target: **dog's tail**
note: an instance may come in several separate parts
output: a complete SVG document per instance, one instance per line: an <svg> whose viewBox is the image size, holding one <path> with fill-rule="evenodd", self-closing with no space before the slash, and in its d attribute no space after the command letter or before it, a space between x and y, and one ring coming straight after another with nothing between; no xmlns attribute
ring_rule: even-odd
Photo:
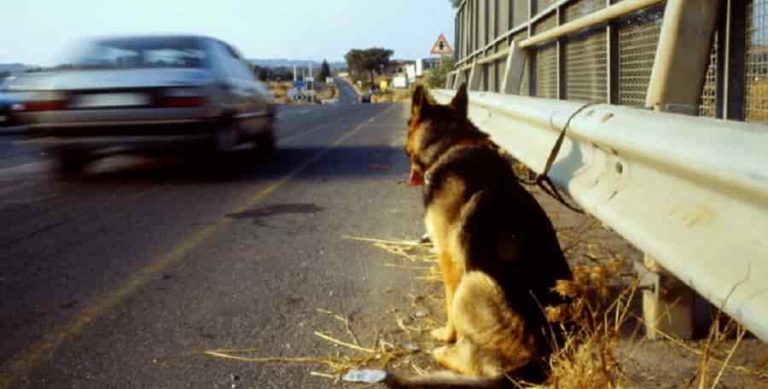
<svg viewBox="0 0 768 389"><path fill-rule="evenodd" d="M403 377L390 373L384 381L384 383L388 388L395 389L460 389L464 388L469 389L499 389L516 388L517 386L505 376L494 378L481 378L461 376L451 372L445 372L433 373L425 376L410 378Z"/></svg>

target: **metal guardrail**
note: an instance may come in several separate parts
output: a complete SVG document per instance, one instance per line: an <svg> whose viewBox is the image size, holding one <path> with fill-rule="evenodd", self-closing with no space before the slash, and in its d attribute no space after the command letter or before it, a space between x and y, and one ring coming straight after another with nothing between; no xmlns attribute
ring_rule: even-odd
<svg viewBox="0 0 768 389"><path fill-rule="evenodd" d="M586 102L597 104L574 116L566 142L551 173L554 181L569 192L580 205L646 253L647 263L655 262L746 326L765 342L768 337L768 258L768 127L739 121L768 123L768 0L463 0L456 14L456 69L448 76L447 90L466 82L471 90L470 118L498 143L531 168L540 171L568 117ZM454 93L449 90L435 91L437 99L445 101ZM694 116L728 119L719 121ZM690 327L677 334L690 334Z"/></svg>
<svg viewBox="0 0 768 389"><path fill-rule="evenodd" d="M571 119L567 137L550 173L554 182L568 191L579 204L639 248L657 259L668 270L755 333L762 341L768 341L768 198L768 133L762 125L730 122L602 104L589 107ZM535 171L541 172L557 137L569 118L583 103L475 92L470 94L470 118L477 126L491 134L493 140ZM450 90L432 91L438 101L447 103L455 93Z"/></svg>

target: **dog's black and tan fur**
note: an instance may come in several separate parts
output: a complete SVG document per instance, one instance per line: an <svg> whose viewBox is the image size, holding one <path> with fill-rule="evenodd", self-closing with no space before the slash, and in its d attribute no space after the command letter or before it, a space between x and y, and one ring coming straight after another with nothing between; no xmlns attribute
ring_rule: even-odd
<svg viewBox="0 0 768 389"><path fill-rule="evenodd" d="M411 185L422 185L428 232L439 253L439 261L444 283L448 321L446 326L432 333L441 340L454 343L434 350L433 355L441 365L466 376L496 378L496 381L442 378L408 381L393 377L388 384L392 387L490 387L503 386L505 376L540 382L546 379L548 362L555 336L546 322L543 307L563 302L552 290L557 280L570 278L571 274L557 240L554 229L540 205L520 184L509 162L490 141L488 136L473 125L467 118L468 98L466 87L462 86L450 105L430 104L426 91L420 87L415 90L405 152L411 161Z"/></svg>

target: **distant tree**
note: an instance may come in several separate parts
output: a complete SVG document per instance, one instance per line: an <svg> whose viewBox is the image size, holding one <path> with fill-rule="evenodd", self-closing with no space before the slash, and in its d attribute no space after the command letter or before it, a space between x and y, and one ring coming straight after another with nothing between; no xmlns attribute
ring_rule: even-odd
<svg viewBox="0 0 768 389"><path fill-rule="evenodd" d="M375 74L381 74L389 65L390 57L395 53L392 50L380 48L370 48L364 50L356 49L350 50L345 56L349 69L359 75L367 73L370 79L370 82L373 86Z"/></svg>
<svg viewBox="0 0 768 389"><path fill-rule="evenodd" d="M255 65L254 68L254 75L261 81L288 81L292 79L292 69L287 67L271 67Z"/></svg>
<svg viewBox="0 0 768 389"><path fill-rule="evenodd" d="M293 79L293 69L289 67L283 66L279 66L281 67L270 68L270 80L279 81L289 81Z"/></svg>
<svg viewBox="0 0 768 389"><path fill-rule="evenodd" d="M331 72L330 67L327 61L328 60L323 60L322 64L321 65L317 80L320 82L325 82L325 80L331 76Z"/></svg>
<svg viewBox="0 0 768 389"><path fill-rule="evenodd" d="M450 0L451 3L454 8L458 8L462 1L463 0Z"/></svg>
<svg viewBox="0 0 768 389"><path fill-rule="evenodd" d="M443 58L438 67L431 71L427 76L426 81L429 87L434 88L440 88L444 87L447 77L448 73L452 71L454 67L455 61L449 57Z"/></svg>

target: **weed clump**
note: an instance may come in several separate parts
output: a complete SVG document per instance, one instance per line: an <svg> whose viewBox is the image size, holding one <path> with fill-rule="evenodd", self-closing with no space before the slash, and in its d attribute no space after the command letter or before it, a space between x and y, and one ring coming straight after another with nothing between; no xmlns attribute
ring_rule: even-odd
<svg viewBox="0 0 768 389"><path fill-rule="evenodd" d="M565 335L564 339L551 357L551 374L550 383L553 387L574 388L612 388L620 386L622 371L617 356L617 351L622 328L630 316L630 307L637 288L637 280L631 280L628 287L620 272L622 261L614 259L605 264L575 266L573 270L573 280L559 280L554 290L570 301L558 306L545 308L548 320L554 326L560 326Z"/></svg>

